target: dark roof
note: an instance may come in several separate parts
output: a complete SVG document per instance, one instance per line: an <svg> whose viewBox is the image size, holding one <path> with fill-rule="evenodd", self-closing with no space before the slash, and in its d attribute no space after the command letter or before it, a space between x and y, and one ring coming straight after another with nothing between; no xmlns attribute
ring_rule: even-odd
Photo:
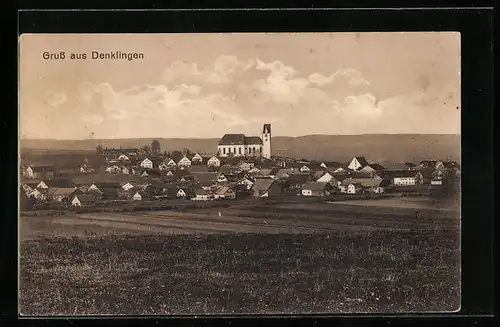
<svg viewBox="0 0 500 327"><path fill-rule="evenodd" d="M435 166L437 162L437 160L422 160L420 163L420 165L431 166Z"/></svg>
<svg viewBox="0 0 500 327"><path fill-rule="evenodd" d="M217 178L218 173L216 172L201 172L199 173L192 173L194 180L204 186L207 186L212 185Z"/></svg>
<svg viewBox="0 0 500 327"><path fill-rule="evenodd" d="M262 144L262 141L260 137L247 137L243 134L225 134L220 140L218 144L219 145L238 145L257 144Z"/></svg>
<svg viewBox="0 0 500 327"><path fill-rule="evenodd" d="M192 173L201 172L206 172L208 171L206 167L207 166L201 165L193 165L187 169Z"/></svg>
<svg viewBox="0 0 500 327"><path fill-rule="evenodd" d="M421 173L423 178L426 179L431 179L434 171L435 170L431 167L426 167L428 168L423 168L419 170L419 173ZM417 172L416 174L418 174Z"/></svg>
<svg viewBox="0 0 500 327"><path fill-rule="evenodd" d="M109 182L95 182L97 183L92 183L98 188L102 191L104 189L116 189L121 187L120 184L121 183Z"/></svg>
<svg viewBox="0 0 500 327"><path fill-rule="evenodd" d="M384 179L391 179L401 177L415 177L417 173L418 172L412 171L386 171L382 173L381 172L379 176L383 178Z"/></svg>
<svg viewBox="0 0 500 327"><path fill-rule="evenodd" d="M345 185L353 184L357 184L362 186L363 187L376 187L381 186L382 183L383 185L383 180L379 179L369 178L347 178L342 181L342 185L347 186Z"/></svg>
<svg viewBox="0 0 500 327"><path fill-rule="evenodd" d="M304 183L310 180L310 174L306 173L290 173L288 178L287 181L289 184L293 184Z"/></svg>
<svg viewBox="0 0 500 327"><path fill-rule="evenodd" d="M75 187L75 183L70 179L66 179L56 178L58 179L54 179L44 182L46 183L48 187L67 188L71 188Z"/></svg>
<svg viewBox="0 0 500 327"><path fill-rule="evenodd" d="M253 185L252 184L252 189L256 191L265 191L269 189L275 181L272 179L267 178L263 178L261 179L256 179Z"/></svg>
<svg viewBox="0 0 500 327"><path fill-rule="evenodd" d="M220 140L218 144L219 145L244 145L245 143L245 135L243 134L225 134Z"/></svg>
<svg viewBox="0 0 500 327"><path fill-rule="evenodd" d="M359 156L359 157L357 156L355 157L361 165L363 167L367 166L368 165L369 165L365 157Z"/></svg>
<svg viewBox="0 0 500 327"><path fill-rule="evenodd" d="M381 165L376 163L372 163L374 164L369 164L368 166L373 169L376 170L381 170L385 169L384 166Z"/></svg>
<svg viewBox="0 0 500 327"><path fill-rule="evenodd" d="M81 203L91 203L96 201L97 199L93 196L89 194L79 194L74 196L77 197Z"/></svg>
<svg viewBox="0 0 500 327"><path fill-rule="evenodd" d="M261 138L260 137L252 136L250 137L245 137L245 144L249 145L253 145L257 144L258 145L262 145L263 143Z"/></svg>
<svg viewBox="0 0 500 327"><path fill-rule="evenodd" d="M302 188L302 189L307 190L317 191L322 190L326 188L328 184L327 183L313 182L309 182L305 184L304 184Z"/></svg>
<svg viewBox="0 0 500 327"><path fill-rule="evenodd" d="M54 166L52 165L30 165L31 169L35 172L50 172L54 170Z"/></svg>

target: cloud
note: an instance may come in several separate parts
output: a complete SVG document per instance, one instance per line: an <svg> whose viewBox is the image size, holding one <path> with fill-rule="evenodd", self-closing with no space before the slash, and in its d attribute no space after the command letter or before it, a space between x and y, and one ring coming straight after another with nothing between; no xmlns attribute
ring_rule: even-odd
<svg viewBox="0 0 500 327"><path fill-rule="evenodd" d="M323 75L316 72L309 75L308 79L312 83L322 86L338 81L342 79L348 82L346 83L353 86L365 86L370 85L369 80L368 82L358 70L350 69L343 69L336 72L332 74L327 77Z"/></svg>
<svg viewBox="0 0 500 327"><path fill-rule="evenodd" d="M59 93L51 91L48 91L45 98L45 103L54 108L58 107L67 101L67 96L63 93Z"/></svg>

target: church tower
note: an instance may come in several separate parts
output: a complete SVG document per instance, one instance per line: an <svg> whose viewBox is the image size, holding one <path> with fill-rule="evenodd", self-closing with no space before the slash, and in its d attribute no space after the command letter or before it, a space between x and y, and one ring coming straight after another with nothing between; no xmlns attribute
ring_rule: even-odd
<svg viewBox="0 0 500 327"><path fill-rule="evenodd" d="M271 157L271 124L264 124L263 128L262 137L263 144L262 151L262 156L265 158L270 159Z"/></svg>

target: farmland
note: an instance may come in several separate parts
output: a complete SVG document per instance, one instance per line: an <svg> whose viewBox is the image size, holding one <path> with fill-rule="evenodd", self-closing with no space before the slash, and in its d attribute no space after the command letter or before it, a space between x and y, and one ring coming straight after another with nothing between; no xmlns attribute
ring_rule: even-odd
<svg viewBox="0 0 500 327"><path fill-rule="evenodd" d="M219 208L195 209L126 213L67 214L60 216L20 217L21 261L20 309L23 314L84 314L206 314L367 312L455 311L460 306L460 220L457 206L433 207L420 200L419 215L405 205L378 206L373 203L364 205L275 202L248 205L242 204Z"/></svg>

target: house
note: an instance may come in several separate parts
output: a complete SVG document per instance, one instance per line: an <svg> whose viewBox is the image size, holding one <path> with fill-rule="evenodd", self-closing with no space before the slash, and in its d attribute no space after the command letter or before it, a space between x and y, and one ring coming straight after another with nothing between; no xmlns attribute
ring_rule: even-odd
<svg viewBox="0 0 500 327"><path fill-rule="evenodd" d="M343 193L352 194L356 194L363 193L363 189L360 183L358 182L351 181L351 180L346 178L344 181L342 181L340 188L340 192Z"/></svg>
<svg viewBox="0 0 500 327"><path fill-rule="evenodd" d="M47 199L46 195L36 188L31 191L27 193L28 198L34 199L38 201L46 201Z"/></svg>
<svg viewBox="0 0 500 327"><path fill-rule="evenodd" d="M300 172L310 172L311 170L307 165L303 165L300 169Z"/></svg>
<svg viewBox="0 0 500 327"><path fill-rule="evenodd" d="M207 166L218 167L220 167L221 163L221 162L216 156L212 156L207 162Z"/></svg>
<svg viewBox="0 0 500 327"><path fill-rule="evenodd" d="M190 200L206 201L209 201L214 199L214 196L210 191L202 189L199 189L195 191L195 197Z"/></svg>
<svg viewBox="0 0 500 327"><path fill-rule="evenodd" d="M129 182L125 182L121 184L121 188L126 191L127 191L135 187L135 183Z"/></svg>
<svg viewBox="0 0 500 327"><path fill-rule="evenodd" d="M335 181L335 177L328 172L325 172L322 176L317 179L316 181L322 183L329 183Z"/></svg>
<svg viewBox="0 0 500 327"><path fill-rule="evenodd" d="M69 200L75 193L79 193L79 191L76 187L70 188L60 188L54 187L56 188L50 188L46 191L45 195L48 200L50 200L58 202L69 201Z"/></svg>
<svg viewBox="0 0 500 327"><path fill-rule="evenodd" d="M220 157L255 156L259 156L262 154L263 144L263 140L259 137L248 137L243 134L225 134L219 141L217 147L217 152Z"/></svg>
<svg viewBox="0 0 500 327"><path fill-rule="evenodd" d="M435 170L439 170L452 169L459 170L460 168L460 166L454 161L447 162L445 161L438 161L435 166Z"/></svg>
<svg viewBox="0 0 500 327"><path fill-rule="evenodd" d="M170 169L170 167L164 162L163 162L158 165L158 169L161 171L165 171Z"/></svg>
<svg viewBox="0 0 500 327"><path fill-rule="evenodd" d="M97 200L94 196L87 194L77 194L79 195L75 195L71 201L71 206L78 207L94 205Z"/></svg>
<svg viewBox="0 0 500 327"><path fill-rule="evenodd" d="M164 162L168 168L172 169L173 168L177 167L177 163L173 160L175 159L170 158L170 159L165 160L165 162Z"/></svg>
<svg viewBox="0 0 500 327"><path fill-rule="evenodd" d="M298 171L293 168L289 168L285 169L279 169L274 176L275 179L280 180L285 180L289 178L292 173Z"/></svg>
<svg viewBox="0 0 500 327"><path fill-rule="evenodd" d="M142 160L139 165L141 166L139 167L150 169L154 168L153 167L153 161L148 158L146 158Z"/></svg>
<svg viewBox="0 0 500 327"><path fill-rule="evenodd" d="M88 173L95 172L95 169L91 167L87 164L84 164L80 166L79 171L79 172L84 173Z"/></svg>
<svg viewBox="0 0 500 327"><path fill-rule="evenodd" d="M122 153L122 154L119 155L118 160L121 161L128 161L131 159L128 156Z"/></svg>
<svg viewBox="0 0 500 327"><path fill-rule="evenodd" d="M227 177L222 173L219 173L217 176L216 182L219 183L227 183L228 181Z"/></svg>
<svg viewBox="0 0 500 327"><path fill-rule="evenodd" d="M240 186L244 186L246 190L250 190L252 187L254 183L254 182L247 178L242 178L236 182L236 185Z"/></svg>
<svg viewBox="0 0 500 327"><path fill-rule="evenodd" d="M378 171L381 171L385 169L384 166L383 166L379 164L373 163L374 164L370 164L358 170L361 172L365 173L372 174Z"/></svg>
<svg viewBox="0 0 500 327"><path fill-rule="evenodd" d="M48 181L48 179L46 184L46 182L42 180L43 181L41 181L37 184L35 188L39 189L40 190L46 190L50 187L47 185Z"/></svg>
<svg viewBox="0 0 500 327"><path fill-rule="evenodd" d="M386 163L385 166L384 170L389 171L413 171L417 169L416 165L412 163L408 162L404 162L400 163L401 162L397 162L395 163Z"/></svg>
<svg viewBox="0 0 500 327"><path fill-rule="evenodd" d="M201 189L209 190L216 184L218 173L214 172L203 172L199 173L194 173L190 174L193 176L195 182L196 182L203 188Z"/></svg>
<svg viewBox="0 0 500 327"><path fill-rule="evenodd" d="M237 164L236 167L240 169L242 171L248 172L248 171L256 166L255 165L253 162L248 162L244 161Z"/></svg>
<svg viewBox="0 0 500 327"><path fill-rule="evenodd" d="M204 163L203 162L203 157L199 154L197 153L192 157L191 162L193 165L200 164Z"/></svg>
<svg viewBox="0 0 500 327"><path fill-rule="evenodd" d="M337 167L334 167L330 168L330 171L333 173L343 173L347 171L348 170L341 166Z"/></svg>
<svg viewBox="0 0 500 327"><path fill-rule="evenodd" d="M28 178L35 179L52 179L54 176L55 170L53 165L31 165L26 168L25 174Z"/></svg>
<svg viewBox="0 0 500 327"><path fill-rule="evenodd" d="M113 189L117 190L121 188L121 186L119 183L111 182L95 182L97 183L92 183L90 187L87 190L87 192L91 192L102 193L104 189Z"/></svg>
<svg viewBox="0 0 500 327"><path fill-rule="evenodd" d="M37 186L38 188L42 188L46 189L50 187L51 188L72 188L76 186L74 182L70 179L58 178L57 178L45 181L41 181Z"/></svg>
<svg viewBox="0 0 500 327"><path fill-rule="evenodd" d="M365 157L354 157L351 161L348 166L348 169L353 170L358 170L364 167L369 165Z"/></svg>
<svg viewBox="0 0 500 327"><path fill-rule="evenodd" d="M249 174L254 175L259 174L260 170L259 168L255 167L251 168L248 172Z"/></svg>
<svg viewBox="0 0 500 327"><path fill-rule="evenodd" d="M235 199L236 197L236 195L234 191L228 186L221 186L216 189L214 193L214 198L217 199Z"/></svg>
<svg viewBox="0 0 500 327"><path fill-rule="evenodd" d="M254 197L264 198L264 197L268 198L280 196L281 192L281 187L278 182L273 179L269 178L260 178L255 180L254 184L251 189Z"/></svg>
<svg viewBox="0 0 500 327"><path fill-rule="evenodd" d="M107 167L106 167L105 171L109 173L113 173L115 174L120 173L122 172L122 168L120 166L116 165L112 165Z"/></svg>
<svg viewBox="0 0 500 327"><path fill-rule="evenodd" d="M181 158L177 164L180 167L190 167L191 165L191 160L190 160L185 156L182 158Z"/></svg>
<svg viewBox="0 0 500 327"><path fill-rule="evenodd" d="M433 175L434 169L429 167L430 168L423 168L418 171L415 175L415 179L416 185L430 184L431 180L433 179Z"/></svg>
<svg viewBox="0 0 500 327"><path fill-rule="evenodd" d="M284 184L287 189L292 190L301 189L303 185L310 181L311 181L311 175L307 173L303 173L295 172L294 173L290 173L289 177L286 180Z"/></svg>
<svg viewBox="0 0 500 327"><path fill-rule="evenodd" d="M420 168L431 168L429 167L435 168L437 161L435 160L422 160L419 165Z"/></svg>
<svg viewBox="0 0 500 327"><path fill-rule="evenodd" d="M330 185L326 183L316 182L309 182L302 186L301 194L304 196L325 196L330 194L331 187Z"/></svg>
<svg viewBox="0 0 500 327"><path fill-rule="evenodd" d="M394 171L396 172L391 172L390 177L391 183L395 186L413 186L417 185L417 179L416 177L417 173L413 171Z"/></svg>
<svg viewBox="0 0 500 327"><path fill-rule="evenodd" d="M325 168L325 169L329 167L325 164L327 163L321 162L320 165L321 168Z"/></svg>
<svg viewBox="0 0 500 327"><path fill-rule="evenodd" d="M188 188L179 188L176 194L177 199L178 198L189 199L195 196L192 191Z"/></svg>
<svg viewBox="0 0 500 327"><path fill-rule="evenodd" d="M380 179L368 178L345 178L340 185L340 191L343 193L354 194L366 192L373 193L385 193L385 187L389 186L389 181Z"/></svg>

